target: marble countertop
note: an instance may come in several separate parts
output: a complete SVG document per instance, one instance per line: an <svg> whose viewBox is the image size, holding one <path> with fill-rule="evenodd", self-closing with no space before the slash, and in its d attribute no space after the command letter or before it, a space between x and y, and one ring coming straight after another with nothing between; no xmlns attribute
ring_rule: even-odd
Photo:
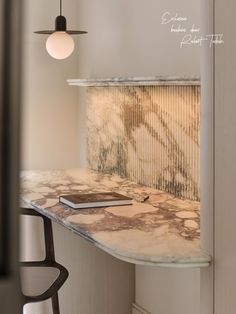
<svg viewBox="0 0 236 314"><path fill-rule="evenodd" d="M165 76L156 76L154 77L127 77L121 78L123 77L117 78L97 78L91 79L93 78L77 79L68 79L67 81L69 85L76 86L90 87L109 86L130 86L165 85L200 85L200 81L199 77L194 76L190 77Z"/></svg>
<svg viewBox="0 0 236 314"><path fill-rule="evenodd" d="M172 267L204 267L209 265L211 257L200 248L200 232L199 225L200 219L199 202L179 199L170 194L134 183L118 176L105 175L91 170L79 169L70 169L68 170L34 171L22 171L21 176L21 199L29 208L33 207L39 212L76 233L108 253L122 260L136 264ZM59 195L95 192L105 192L108 191L115 191L134 198L134 204L130 206L122 206L84 209L76 210L59 203L58 199ZM144 201L148 195L148 200Z"/></svg>

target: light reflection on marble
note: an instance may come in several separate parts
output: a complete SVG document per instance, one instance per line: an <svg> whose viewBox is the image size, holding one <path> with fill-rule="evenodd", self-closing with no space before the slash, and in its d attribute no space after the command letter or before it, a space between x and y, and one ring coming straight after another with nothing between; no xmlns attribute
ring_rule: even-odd
<svg viewBox="0 0 236 314"><path fill-rule="evenodd" d="M87 92L87 123L88 129L87 152L89 168L110 174L116 173L133 181L171 193L177 196L196 200L200 200L199 189L200 123L200 86L176 86L136 86L104 87L90 87Z"/></svg>
<svg viewBox="0 0 236 314"><path fill-rule="evenodd" d="M195 201L179 199L172 195L149 187L142 186L118 176L105 175L91 170L76 169L69 170L35 171L23 171L21 177L22 199L29 207L33 206L38 211L88 240L110 254L123 260L138 264L174 267L199 267L208 266L211 257L201 250L199 238L200 234L199 225L199 203ZM127 206L92 208L75 210L62 204L58 203L58 197L63 194L99 192L100 191L115 191L134 198L134 203L131 207ZM146 196L150 196L148 200L142 203Z"/></svg>

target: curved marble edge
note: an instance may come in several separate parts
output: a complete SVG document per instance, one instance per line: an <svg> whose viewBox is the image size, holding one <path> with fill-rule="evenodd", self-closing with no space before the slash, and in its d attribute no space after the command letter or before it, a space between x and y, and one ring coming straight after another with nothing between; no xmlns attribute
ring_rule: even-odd
<svg viewBox="0 0 236 314"><path fill-rule="evenodd" d="M155 266L169 268L196 268L209 267L210 263L211 263L211 259L210 255L206 254L205 253L205 257L200 257L198 262L192 262L188 259L184 260L175 260L173 259L167 262L159 261L152 262L150 261L130 257L122 254L118 254L118 253L103 245L86 235L82 232L80 232L65 220L58 220L55 214L55 216L43 209L38 206L36 207L29 204L24 201L22 201L20 206L24 207L36 210L36 211L50 219L54 222L64 227L85 240L112 256L120 260L137 265L150 266Z"/></svg>
<svg viewBox="0 0 236 314"><path fill-rule="evenodd" d="M65 171L35 171L26 171L26 174L22 173L25 178L25 189L26 197L22 196L24 203L21 205L33 208L40 213L69 230L88 241L95 246L101 249L111 255L121 260L135 264L144 265L179 268L192 267L208 267L212 257L198 246L198 235L192 231L188 234L184 235L184 240L187 235L193 246L189 248L184 245L183 247L186 251L184 255L180 247L180 252L171 251L167 254L152 254L148 252L131 248L126 245L119 245L127 235L127 230L138 232L143 232L142 229L137 229L135 223L131 229L126 229L119 220L119 216L123 217L120 211L120 215L116 216L117 207L113 208L100 209L99 213L104 215L106 211L105 228L96 227L96 222L85 225L81 222L67 218L82 216L86 215L91 217L96 214L98 209L94 210L87 209L82 213L78 213L73 210L65 208L57 203L47 203L47 199L58 197L58 193L62 193L61 188L69 188L61 186L61 184L68 184L74 186L75 182L84 187L84 182L88 183L87 187L88 191L94 191L99 181L99 189L109 184L110 188L122 187L122 191L132 192L135 200L137 196L136 191L139 197L148 194L150 197L147 202L158 202L160 203L155 211L160 211L163 216L158 217L165 224L176 212L177 209L180 214L178 219L180 222L182 216L190 205L183 200L171 198L163 199L164 192L158 193L150 188L140 186L135 183L130 182L119 177L112 177L108 175L102 175L94 171L85 171L82 169L72 169ZM106 226L106 222L110 224L109 217L112 217L116 223L121 224L121 229ZM173 213L168 208L174 206L172 202L179 202L175 204L177 206ZM158 230L162 226L155 226L155 219L150 225L156 227L152 230ZM114 232L114 236L111 241L109 237L109 232ZM138 223L149 214L142 213L144 215ZM175 234L176 230L170 230L170 234ZM55 184L58 185L59 191L55 190ZM193 214L186 219L193 218ZM53 184L55 178L58 182ZM63 192L68 194L68 189ZM121 218L125 220L131 218ZM132 243L132 233L131 235L131 245ZM30 195L27 193L35 193ZM113 239L116 242L112 243ZM29 182L33 183L27 184Z"/></svg>
<svg viewBox="0 0 236 314"><path fill-rule="evenodd" d="M135 256L134 256L129 252L121 251L117 252L117 251L108 247L103 244L98 242L95 239L96 246L97 246L106 252L113 256L126 262L128 262L139 265L159 266L164 267L182 268L203 267L207 267L209 266L211 261L211 257L201 249L201 253L202 254L197 257L195 256L193 261L190 256L185 258L184 259L172 257L163 257L165 258L160 257L159 260L155 259L156 260L148 260L143 257L143 259L139 257Z"/></svg>
<svg viewBox="0 0 236 314"><path fill-rule="evenodd" d="M68 79L67 82L70 86L93 87L112 86L147 86L154 85L158 86L166 85L164 86L171 85L200 85L200 78L196 76L189 77L167 76L157 76L155 77L129 77L125 78L119 77L121 78L98 78L92 79L88 78L82 79Z"/></svg>
<svg viewBox="0 0 236 314"><path fill-rule="evenodd" d="M138 265L147 266L155 266L169 268L196 268L209 267L211 260L210 256L206 257L205 261L199 261L198 263L194 262L185 261L185 262L178 261L162 262L152 262L144 260L139 260L136 258L132 258L122 255L118 254L107 248L99 244L95 246L97 246L109 254L123 261Z"/></svg>

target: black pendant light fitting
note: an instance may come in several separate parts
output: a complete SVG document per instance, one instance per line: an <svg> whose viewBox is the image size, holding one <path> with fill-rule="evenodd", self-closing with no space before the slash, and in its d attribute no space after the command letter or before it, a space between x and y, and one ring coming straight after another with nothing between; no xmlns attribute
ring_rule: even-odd
<svg viewBox="0 0 236 314"><path fill-rule="evenodd" d="M47 30L35 31L34 33L38 34L49 35L54 33L55 32L65 32L68 34L73 35L86 34L87 32L87 31L69 30L67 30L67 23L66 19L62 14L62 0L60 0L60 15L56 17L55 22L55 30Z"/></svg>

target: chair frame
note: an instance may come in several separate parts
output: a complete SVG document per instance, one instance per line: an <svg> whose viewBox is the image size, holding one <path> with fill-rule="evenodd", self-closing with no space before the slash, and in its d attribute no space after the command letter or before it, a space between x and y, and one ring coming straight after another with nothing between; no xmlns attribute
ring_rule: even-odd
<svg viewBox="0 0 236 314"><path fill-rule="evenodd" d="M37 302L44 301L51 298L52 304L53 314L60 314L59 305L58 295L58 291L67 279L69 274L66 268L60 264L55 261L54 243L53 238L52 223L50 219L43 215L37 212L34 209L22 208L21 207L20 212L21 215L25 215L39 217L43 219L44 228L45 250L45 259L41 261L30 261L20 262L20 267L50 267L55 268L59 270L59 274L57 278L53 283L46 291L39 295L35 296L26 296L22 293L23 300L23 304L32 303Z"/></svg>

